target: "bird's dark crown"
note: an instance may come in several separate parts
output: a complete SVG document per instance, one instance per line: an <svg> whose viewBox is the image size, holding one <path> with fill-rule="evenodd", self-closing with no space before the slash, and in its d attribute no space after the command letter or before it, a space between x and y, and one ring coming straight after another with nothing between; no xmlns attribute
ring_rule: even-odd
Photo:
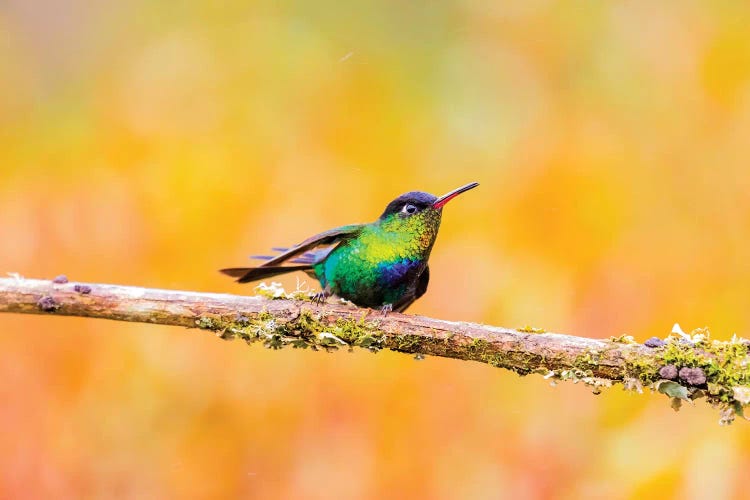
<svg viewBox="0 0 750 500"><path fill-rule="evenodd" d="M439 198L429 193L417 191L413 191L401 195L389 203L380 218L383 219L390 215L396 214L402 212L403 208L408 204L413 205L420 211L432 206L434 202Z"/></svg>

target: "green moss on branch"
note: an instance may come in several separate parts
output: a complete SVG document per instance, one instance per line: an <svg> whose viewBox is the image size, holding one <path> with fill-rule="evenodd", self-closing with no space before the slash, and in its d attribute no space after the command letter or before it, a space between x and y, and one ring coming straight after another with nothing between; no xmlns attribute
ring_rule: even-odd
<svg viewBox="0 0 750 500"><path fill-rule="evenodd" d="M64 280L28 280L15 275L10 278L0 278L0 312L84 317L203 328L225 339L239 338L249 343L259 343L274 350L286 347L325 350L363 348L375 352L386 349L413 354L418 357L429 355L476 361L511 370L521 375L540 373L552 383L562 380L588 385L595 394L615 383L622 383L625 389L639 391L649 388L668 397L676 410L682 401L703 398L721 410L721 423L730 423L750 402L750 358L748 341L736 338L725 342L711 340L707 330L697 330L688 335L679 330L665 340L651 337L643 346L627 335L605 340L560 335L529 327L515 330L469 323L459 323L393 313L385 317L376 312L361 309L333 300L323 306L309 301L309 292L301 290L288 294L277 284L260 286L255 297L151 289L103 284L68 283Z"/></svg>

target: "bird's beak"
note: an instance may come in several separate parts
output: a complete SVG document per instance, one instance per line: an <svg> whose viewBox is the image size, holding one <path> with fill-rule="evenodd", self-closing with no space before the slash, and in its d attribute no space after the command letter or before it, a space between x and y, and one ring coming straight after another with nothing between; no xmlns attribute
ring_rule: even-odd
<svg viewBox="0 0 750 500"><path fill-rule="evenodd" d="M474 188L480 184L477 182L473 182L453 190L441 196L433 203L432 208L437 209L441 208L452 199L464 192Z"/></svg>

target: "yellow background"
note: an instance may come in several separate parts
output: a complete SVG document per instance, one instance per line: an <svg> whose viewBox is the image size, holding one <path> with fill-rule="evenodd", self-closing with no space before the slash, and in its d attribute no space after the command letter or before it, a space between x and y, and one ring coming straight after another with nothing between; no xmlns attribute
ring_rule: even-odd
<svg viewBox="0 0 750 500"><path fill-rule="evenodd" d="M236 285L215 270L245 264L249 254L292 243L332 226L373 220L396 194L415 189L440 194L471 180L482 185L448 204L431 261L431 289L409 312L514 327L527 325L590 337L666 335L676 321L686 330L709 325L717 339L750 334L750 146L750 10L744 2L436 1L109 2L102 0L6 0L0 9L0 271L49 278L64 272L73 280L251 294L253 287ZM273 351L218 340L205 332L122 323L3 315L0 323L0 496L20 498L383 498L742 498L748 483L750 423L718 427L718 413L699 403L675 413L664 396L627 394L617 387L597 397L580 385L551 386L538 375L524 378L479 364L431 358L421 362L396 353ZM282 280L293 289L297 276Z"/></svg>

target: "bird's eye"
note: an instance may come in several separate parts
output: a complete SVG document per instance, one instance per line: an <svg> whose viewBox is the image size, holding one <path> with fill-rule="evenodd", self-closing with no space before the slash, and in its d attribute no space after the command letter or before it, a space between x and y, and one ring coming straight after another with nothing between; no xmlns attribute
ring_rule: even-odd
<svg viewBox="0 0 750 500"><path fill-rule="evenodd" d="M402 210L403 213L411 215L412 214L416 213L418 210L416 206L412 204L405 204Z"/></svg>

